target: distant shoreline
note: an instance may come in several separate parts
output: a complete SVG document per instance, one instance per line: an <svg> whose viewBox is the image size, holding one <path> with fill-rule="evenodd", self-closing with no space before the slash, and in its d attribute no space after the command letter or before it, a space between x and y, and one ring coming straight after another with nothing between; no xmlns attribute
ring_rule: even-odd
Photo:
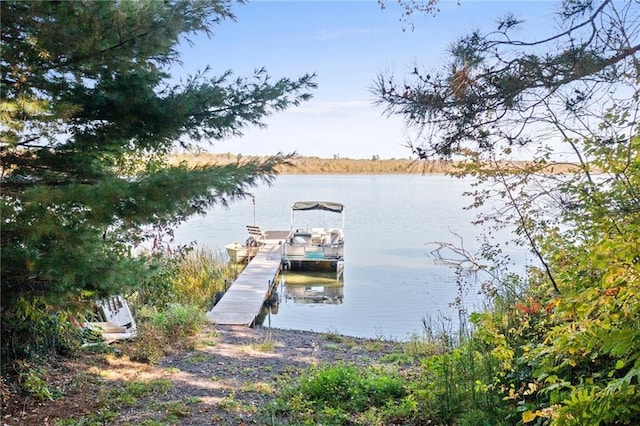
<svg viewBox="0 0 640 426"><path fill-rule="evenodd" d="M408 159L361 159L306 157L299 157L292 160L290 166L278 166L278 173L282 175L348 175L387 174L391 175L406 174L444 174L453 171L453 162L442 160L419 161ZM223 165L256 158L268 158L264 156L248 156L225 153L221 154L209 153L199 154L173 154L169 160L173 164L184 162L190 166Z"/></svg>
<svg viewBox="0 0 640 426"><path fill-rule="evenodd" d="M283 175L371 175L428 174L450 174L457 170L458 162L450 160L423 160L401 159L357 159L341 158L297 157L291 161L291 166L278 166L278 174ZM201 153L199 154L173 154L170 158L170 163L177 164L184 162L190 166L223 165L234 163L239 161L260 158L269 158L265 156L247 156L228 153ZM550 173L561 173L570 172L574 165L562 163L564 164L549 164ZM513 165L526 166L526 161L509 163Z"/></svg>

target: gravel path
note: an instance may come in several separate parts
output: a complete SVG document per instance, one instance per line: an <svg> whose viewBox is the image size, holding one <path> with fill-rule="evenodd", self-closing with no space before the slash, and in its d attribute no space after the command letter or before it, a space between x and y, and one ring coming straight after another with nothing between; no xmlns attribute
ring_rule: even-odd
<svg viewBox="0 0 640 426"><path fill-rule="evenodd" d="M59 382L68 389L64 397L49 402L30 398L9 401L4 407L3 425L54 425L56 418L81 418L98 409L99 394L112 390L115 384L158 380L172 383L166 390L139 398L134 404L125 406L108 424L139 424L153 420L175 425L233 425L264 424L258 409L274 399L278 391L311 366L326 363L344 362L365 365L377 362L384 355L402 350L398 342L370 339L357 339L330 333L318 333L289 330L207 325L197 337L191 350L176 350L156 365L131 362L127 357L97 356L72 360L59 368ZM79 384L77 375L88 373L100 378L98 381L86 379Z"/></svg>

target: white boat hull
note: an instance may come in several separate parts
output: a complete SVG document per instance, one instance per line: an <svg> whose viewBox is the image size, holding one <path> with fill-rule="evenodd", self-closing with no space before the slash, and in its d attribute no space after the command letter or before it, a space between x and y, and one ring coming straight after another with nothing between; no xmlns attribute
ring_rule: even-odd
<svg viewBox="0 0 640 426"><path fill-rule="evenodd" d="M256 247L249 247L245 245L238 243L233 243L225 246L229 258L232 263L244 263L256 255L258 248Z"/></svg>
<svg viewBox="0 0 640 426"><path fill-rule="evenodd" d="M342 230L337 228L312 228L310 232L302 231L296 231L292 232L283 245L283 261L285 268L293 270L330 270L340 272L343 266L344 258L344 246Z"/></svg>

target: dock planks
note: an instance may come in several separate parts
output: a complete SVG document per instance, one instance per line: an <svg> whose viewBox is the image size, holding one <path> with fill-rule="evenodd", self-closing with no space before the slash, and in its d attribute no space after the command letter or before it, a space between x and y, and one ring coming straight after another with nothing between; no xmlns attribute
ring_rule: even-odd
<svg viewBox="0 0 640 426"><path fill-rule="evenodd" d="M284 238L277 234L274 239L266 239L264 244L255 256L232 284L217 304L206 315L209 320L216 324L223 325L243 325L250 326L261 310L264 302L268 295L272 284L280 271L281 263L281 245Z"/></svg>

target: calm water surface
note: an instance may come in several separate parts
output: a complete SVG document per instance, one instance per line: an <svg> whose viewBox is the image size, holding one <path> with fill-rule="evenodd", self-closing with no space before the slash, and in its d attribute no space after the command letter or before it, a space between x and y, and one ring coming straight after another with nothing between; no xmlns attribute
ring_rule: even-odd
<svg viewBox="0 0 640 426"><path fill-rule="evenodd" d="M262 186L255 189L255 208L251 199L236 202L228 208L213 207L205 217L194 217L176 231L176 242L180 244L195 242L199 245L224 250L225 245L232 242L243 242L247 239L246 225L255 223L265 230L289 230L292 202L306 200L336 201L345 204L345 266L343 283L337 283L330 277L310 278L284 274L278 289L281 301L276 311L264 318L264 324L277 328L335 332L360 337L381 337L405 340L415 333L421 333L423 319L431 318L442 324L442 317L457 321L457 312L450 305L457 295L456 277L452 268L435 263L430 253L434 246L428 243L435 241L460 242L451 232L464 236L465 248L474 251L480 246L476 239L484 230L470 224L477 213L463 209L471 200L461 194L470 188L470 182L439 175L418 175L280 176L272 187ZM481 304L475 290L465 296L465 306L472 311ZM308 226L317 226L335 220L339 215L323 216L312 219ZM291 284L302 280L307 280L302 284Z"/></svg>

